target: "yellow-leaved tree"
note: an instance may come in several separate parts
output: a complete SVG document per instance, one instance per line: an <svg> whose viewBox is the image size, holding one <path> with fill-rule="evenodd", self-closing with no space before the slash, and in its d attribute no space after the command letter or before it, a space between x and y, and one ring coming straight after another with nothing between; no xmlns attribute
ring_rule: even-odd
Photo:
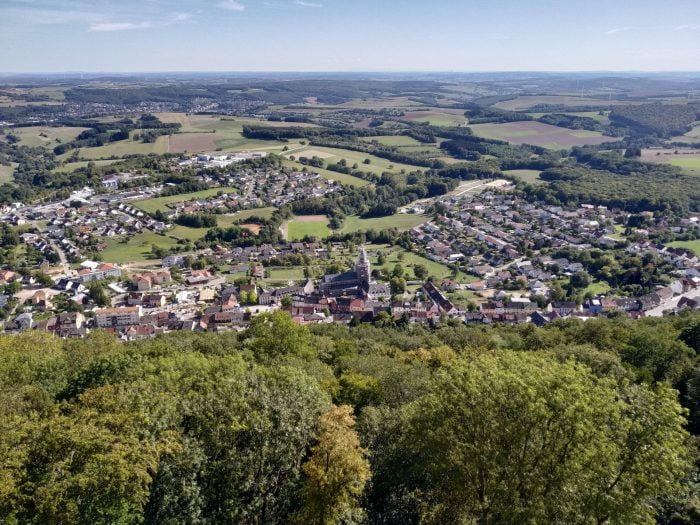
<svg viewBox="0 0 700 525"><path fill-rule="evenodd" d="M360 446L358 435L354 429L355 422L352 406L342 405L333 407L320 417L320 435L318 444L312 448L311 458L303 465L303 471L306 476L304 491L304 506L298 517L300 522L327 525L337 523L341 517L356 508L356 503L370 477L370 469L366 450Z"/></svg>

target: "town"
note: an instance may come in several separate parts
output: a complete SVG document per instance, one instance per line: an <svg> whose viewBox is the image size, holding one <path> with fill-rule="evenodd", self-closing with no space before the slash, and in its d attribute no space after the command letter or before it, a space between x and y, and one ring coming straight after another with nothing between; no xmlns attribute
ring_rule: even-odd
<svg viewBox="0 0 700 525"><path fill-rule="evenodd" d="M540 326L562 317L588 318L616 314L635 318L700 308L700 259L688 250L668 247L648 239L658 229L698 233L700 214L691 214L671 224L648 213L636 215L607 207L584 204L574 209L528 201L516 195L508 183L480 185L479 191L454 191L407 208L406 213L425 213L423 222L409 229L410 249L401 248L394 268L382 268L392 246L312 239L231 246L221 243L212 247L178 246L166 253L154 247L154 258L146 264L95 261L112 237L127 240L144 232L163 235L184 217L226 217L239 211L282 206L311 195L321 197L340 190L340 185L313 172L225 165L228 174L214 179L203 167L200 177L213 188L210 196L189 201L173 200L164 210L148 214L137 206L141 200L159 198L166 186L138 186L139 174L123 173L104 177L101 191L86 188L61 201L29 205L17 203L3 207L4 228L20 228L19 242L29 254L17 269L8 266L0 274L4 292L0 297L6 333L40 329L63 337L79 337L99 328L110 331L128 341L173 331L220 331L244 329L255 316L277 308L288 312L297 323L437 323L444 321L485 324L530 322ZM304 278L270 279L270 268L283 264L304 265ZM648 273L644 286L624 284L632 272ZM425 265L436 264L452 273L446 277L432 276ZM251 223L242 225L253 239L260 225ZM608 292L612 286L629 292L619 296ZM404 252L412 255L411 263L400 265Z"/></svg>

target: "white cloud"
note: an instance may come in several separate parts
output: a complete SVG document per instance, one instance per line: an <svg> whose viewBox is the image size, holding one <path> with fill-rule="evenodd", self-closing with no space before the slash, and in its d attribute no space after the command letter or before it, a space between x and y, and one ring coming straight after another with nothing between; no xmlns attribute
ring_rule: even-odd
<svg viewBox="0 0 700 525"><path fill-rule="evenodd" d="M89 31L92 32L108 32L123 31L141 29L146 29L152 27L152 24L149 22L143 22L139 23L95 23L90 26Z"/></svg>
<svg viewBox="0 0 700 525"><path fill-rule="evenodd" d="M691 31L700 30L700 25L694 24L682 24L674 28L674 31L684 31L689 30Z"/></svg>
<svg viewBox="0 0 700 525"><path fill-rule="evenodd" d="M310 2L303 0L295 0L295 4L300 6L314 8L322 8L323 4L320 3Z"/></svg>
<svg viewBox="0 0 700 525"><path fill-rule="evenodd" d="M174 13L170 19L174 22L183 22L191 19L192 18L192 14L188 13Z"/></svg>
<svg viewBox="0 0 700 525"><path fill-rule="evenodd" d="M239 12L245 10L245 6L235 0L223 0L216 5L221 8L230 11L235 11Z"/></svg>
<svg viewBox="0 0 700 525"><path fill-rule="evenodd" d="M604 33L607 35L612 35L616 34L629 30L629 28L627 27L622 27L618 28L614 28L609 30Z"/></svg>

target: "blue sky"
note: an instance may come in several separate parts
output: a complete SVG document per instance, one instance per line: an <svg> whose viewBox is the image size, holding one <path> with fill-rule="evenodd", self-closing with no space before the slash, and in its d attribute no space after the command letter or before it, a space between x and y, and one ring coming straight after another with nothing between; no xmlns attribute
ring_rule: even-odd
<svg viewBox="0 0 700 525"><path fill-rule="evenodd" d="M0 0L0 72L76 71L97 72L182 71L513 71L638 70L659 71L700 70L700 0L490 0L39 0Z"/></svg>

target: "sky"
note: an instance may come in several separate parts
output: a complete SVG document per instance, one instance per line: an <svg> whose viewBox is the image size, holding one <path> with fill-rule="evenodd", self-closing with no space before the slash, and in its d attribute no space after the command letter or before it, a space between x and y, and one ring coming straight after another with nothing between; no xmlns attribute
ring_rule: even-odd
<svg viewBox="0 0 700 525"><path fill-rule="evenodd" d="M0 72L144 72L167 71L461 71L700 71L700 0L447 0L0 0Z"/></svg>

